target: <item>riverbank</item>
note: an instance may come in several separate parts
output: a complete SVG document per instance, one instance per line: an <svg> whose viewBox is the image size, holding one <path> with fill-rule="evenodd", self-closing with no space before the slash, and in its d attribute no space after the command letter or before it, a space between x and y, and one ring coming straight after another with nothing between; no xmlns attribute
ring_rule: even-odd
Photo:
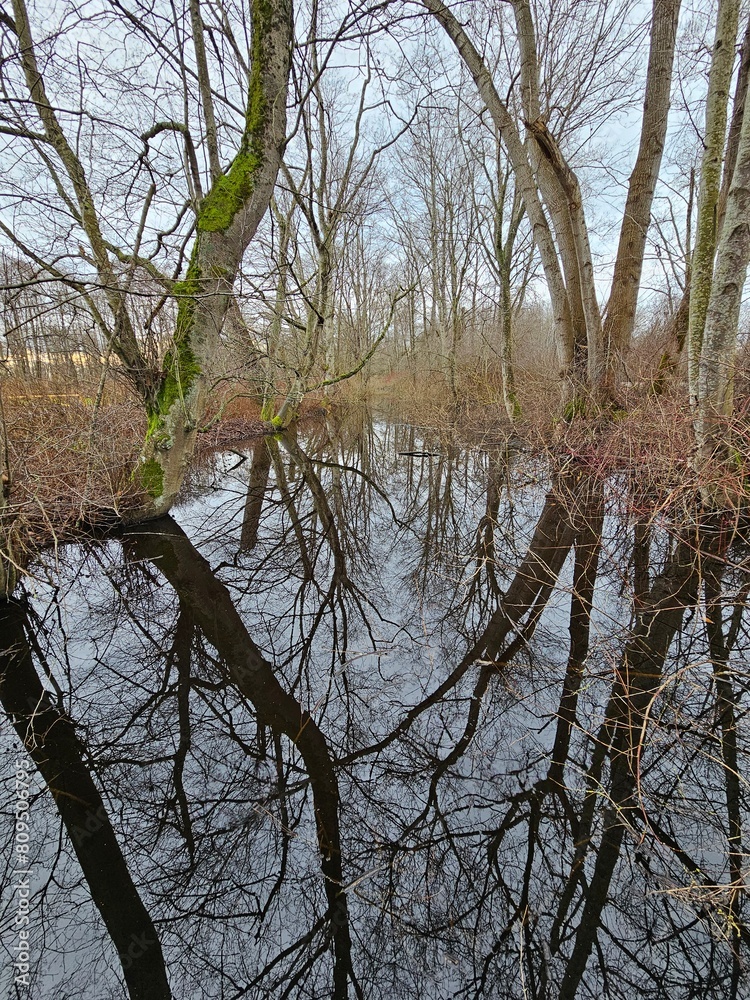
<svg viewBox="0 0 750 1000"><path fill-rule="evenodd" d="M641 513L647 517L676 507L684 500L691 506L701 483L691 465L692 427L682 385L657 394L646 378L624 385L621 391L623 409L616 414L564 423L556 419L558 396L550 374L523 378L523 417L512 425L505 415L499 385L490 372L463 371L458 398L451 395L442 379L399 373L342 384L332 395L306 397L301 420L346 423L355 408L372 408L390 416L481 447L499 447L510 441L513 448L557 462L574 459L600 478L622 475L637 486L632 496L642 496ZM14 562L22 569L30 553L133 519L142 498L133 476L145 430L144 413L122 385L111 385L96 406L96 386L81 382L5 379L3 383L4 447L11 488L2 520ZM195 462L212 451L265 433L259 403L229 387L216 399L198 443ZM732 430L735 447L733 468L716 468L712 487L732 507L748 493L750 444L745 379L739 381L736 414Z"/></svg>

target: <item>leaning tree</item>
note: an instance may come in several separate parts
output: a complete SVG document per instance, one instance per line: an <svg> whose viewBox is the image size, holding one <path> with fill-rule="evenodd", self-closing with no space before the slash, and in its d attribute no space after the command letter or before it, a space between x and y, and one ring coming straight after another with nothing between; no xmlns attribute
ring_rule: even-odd
<svg viewBox="0 0 750 1000"><path fill-rule="evenodd" d="M207 367L217 352L238 269L271 199L287 134L287 96L293 37L292 0L253 0L247 18L239 7L229 19L223 6L191 0L185 8L108 5L36 13L24 0L13 0L12 14L1 10L3 102L0 135L7 137L4 159L13 161L0 229L4 236L36 264L41 275L74 289L95 317L106 352L115 354L139 396L148 420L139 467L140 480L148 499L142 516L156 516L170 509L193 451L208 384ZM151 316L171 307L172 334L166 351L155 357L134 318L135 279L146 275L159 291Z"/></svg>

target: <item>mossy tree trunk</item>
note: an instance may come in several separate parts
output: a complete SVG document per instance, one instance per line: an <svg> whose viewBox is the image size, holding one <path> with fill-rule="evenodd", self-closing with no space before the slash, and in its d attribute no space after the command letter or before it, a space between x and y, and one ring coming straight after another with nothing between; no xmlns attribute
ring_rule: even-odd
<svg viewBox="0 0 750 1000"><path fill-rule="evenodd" d="M163 379L154 399L147 404L148 428L140 463L140 480L150 500L145 516L158 516L168 511L177 495L193 452L206 389L205 367L219 346L221 332L239 265L271 200L286 136L286 100L293 28L291 0L253 0L251 10L253 41L245 126L240 147L227 172L217 177L198 209L195 240L186 277L174 287L179 304L173 344L165 357Z"/></svg>
<svg viewBox="0 0 750 1000"><path fill-rule="evenodd" d="M57 262L44 261L10 228L0 223L7 236L54 279L73 288L85 301L110 350L116 354L147 412L148 428L137 474L148 498L139 514L144 517L158 516L169 509L179 489L193 451L206 388L205 368L217 349L239 266L271 199L286 137L286 102L293 34L293 0L250 0L252 43L245 119L239 149L226 172L221 173L212 94L198 0L192 0L191 11L202 117L205 124L211 188L204 198L195 147L185 122L158 122L140 137L145 145L162 132L173 131L184 138L189 202L195 210L195 238L186 277L176 282L158 269L151 258L140 256L140 246L157 185L153 184L142 205L142 214L132 252L125 252L109 240L110 229L89 180L91 164L80 157L78 138L69 139L59 108L67 103L50 95L37 56L26 0L12 0L13 17L5 17L2 24L17 40L16 60L25 93L24 98L43 127L17 129L18 137L44 146L43 165L66 207L66 228L80 239L79 254L94 271L108 309L104 310L79 275L63 273ZM148 358L131 312L130 287L136 269L140 269L178 304L174 336L160 369Z"/></svg>
<svg viewBox="0 0 750 1000"><path fill-rule="evenodd" d="M693 258L688 339L688 358L690 393L696 439L695 468L699 472L704 503L711 509L735 502L737 497L726 495L721 476L722 466L730 459L733 404L734 363L741 301L750 255L750 118L747 112L747 58L743 50L728 143L724 150L729 87L734 63L740 5L734 0L724 0L719 7L707 102L705 149L701 174L697 232ZM735 478L728 477L729 490L735 490ZM719 191L723 160L724 181ZM750 34L750 28L745 34L745 48Z"/></svg>

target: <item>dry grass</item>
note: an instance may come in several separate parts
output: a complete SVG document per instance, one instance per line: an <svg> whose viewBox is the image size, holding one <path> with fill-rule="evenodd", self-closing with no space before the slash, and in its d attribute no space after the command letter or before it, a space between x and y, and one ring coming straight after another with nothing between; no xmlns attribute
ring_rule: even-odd
<svg viewBox="0 0 750 1000"><path fill-rule="evenodd" d="M9 502L3 514L0 529L9 544L13 560L22 568L33 553L44 547L81 537L133 518L144 498L133 476L146 429L144 411L124 385L113 377L96 412L94 402L98 389L97 382L23 379L5 376L1 386L11 486ZM211 424L212 412L206 413L207 432L198 436L198 454L263 432L258 402L240 395L226 406L221 420ZM320 401L306 400L305 414L320 408ZM241 391L239 385L223 388L227 398ZM217 411L224 399L215 397L213 401Z"/></svg>
<svg viewBox="0 0 750 1000"><path fill-rule="evenodd" d="M74 537L126 517L137 505L139 493L131 478L146 425L141 410L116 388L106 394L94 421L95 386L6 378L1 385L11 486L9 503L3 515L14 559L23 565L28 555L43 546Z"/></svg>
<svg viewBox="0 0 750 1000"><path fill-rule="evenodd" d="M521 439L530 453L547 455L558 464L568 458L598 477L626 484L633 517L694 511L699 493L710 491L718 505L733 511L750 503L750 348L740 354L737 367L735 415L729 429L733 447L731 463L712 466L708 474L698 475L692 465L694 438L684 373L677 364L664 379L660 366L668 345L662 331L656 329L651 336L639 339L622 367L619 391L620 410L567 423L559 421L561 400L559 375L547 358L526 358L527 368L517 369L517 386L523 417L512 426L505 415L499 366L486 362L463 363L458 371L456 399L451 396L445 376L436 372L417 377L400 372L370 380L370 401L422 426L450 429L469 440L497 444L512 436Z"/></svg>
<svg viewBox="0 0 750 1000"><path fill-rule="evenodd" d="M626 476L635 513L692 505L702 484L691 465L693 435L685 385L679 371L672 372L665 392L654 392L663 345L657 336L640 341L628 357L622 391L623 413L562 424L558 421L560 397L558 374L546 360L529 358L516 377L524 418L512 426L504 413L499 366L487 361L464 361L457 371L457 393L453 396L442 373L397 371L365 378L360 376L336 386L326 398L322 392L306 397L302 416L310 416L364 401L392 415L423 427L444 428L472 442L501 443L512 435L522 439L531 453L548 453L556 462L568 456L602 477ZM5 378L2 390L12 488L4 520L17 561L46 544L74 538L130 516L139 504L139 491L132 478L145 428L142 409L113 377L98 411L94 412L95 383ZM734 446L731 465L712 469L712 488L729 503L747 502L750 477L750 350L740 356L736 389L736 413L731 429ZM199 436L198 454L263 432L259 402L240 385L223 384L221 397L213 395L215 411L206 415L209 431ZM223 402L222 419L210 423Z"/></svg>

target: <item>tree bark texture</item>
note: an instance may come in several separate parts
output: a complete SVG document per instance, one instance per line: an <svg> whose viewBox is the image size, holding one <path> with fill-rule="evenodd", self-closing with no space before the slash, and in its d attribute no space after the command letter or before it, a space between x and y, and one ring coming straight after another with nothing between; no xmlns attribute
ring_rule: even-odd
<svg viewBox="0 0 750 1000"><path fill-rule="evenodd" d="M649 55L640 144L634 168L630 178L611 289L603 329L605 351L622 352L628 349L634 329L636 309L652 205L666 138L678 19L681 0L654 0Z"/></svg>
<svg viewBox="0 0 750 1000"><path fill-rule="evenodd" d="M272 196L286 136L286 101L293 29L291 0L253 0L251 11L253 33L251 66L245 126L239 150L226 173L217 178L200 206L197 217L197 234L186 278L174 288L179 303L173 345L165 359L163 381L148 411L148 430L140 461L140 480L151 501L144 516L156 517L166 512L174 502L193 452L206 389L205 365L218 348L224 319L233 293L232 286L243 257L269 205Z"/></svg>
<svg viewBox="0 0 750 1000"><path fill-rule="evenodd" d="M697 404L695 424L698 466L704 469L718 458L725 458L728 450L727 423L733 408L733 389L734 359L742 294L750 258L750 117L746 114L743 120L734 175L728 192L726 210L707 307L701 351L698 361Z"/></svg>
<svg viewBox="0 0 750 1000"><path fill-rule="evenodd" d="M705 325L712 285L717 234L717 214L726 131L728 100L735 55L735 46L739 15L739 0L720 0L707 98L704 149L701 167L695 247L692 260L688 340L688 369L690 404L696 410L699 404L699 374Z"/></svg>

